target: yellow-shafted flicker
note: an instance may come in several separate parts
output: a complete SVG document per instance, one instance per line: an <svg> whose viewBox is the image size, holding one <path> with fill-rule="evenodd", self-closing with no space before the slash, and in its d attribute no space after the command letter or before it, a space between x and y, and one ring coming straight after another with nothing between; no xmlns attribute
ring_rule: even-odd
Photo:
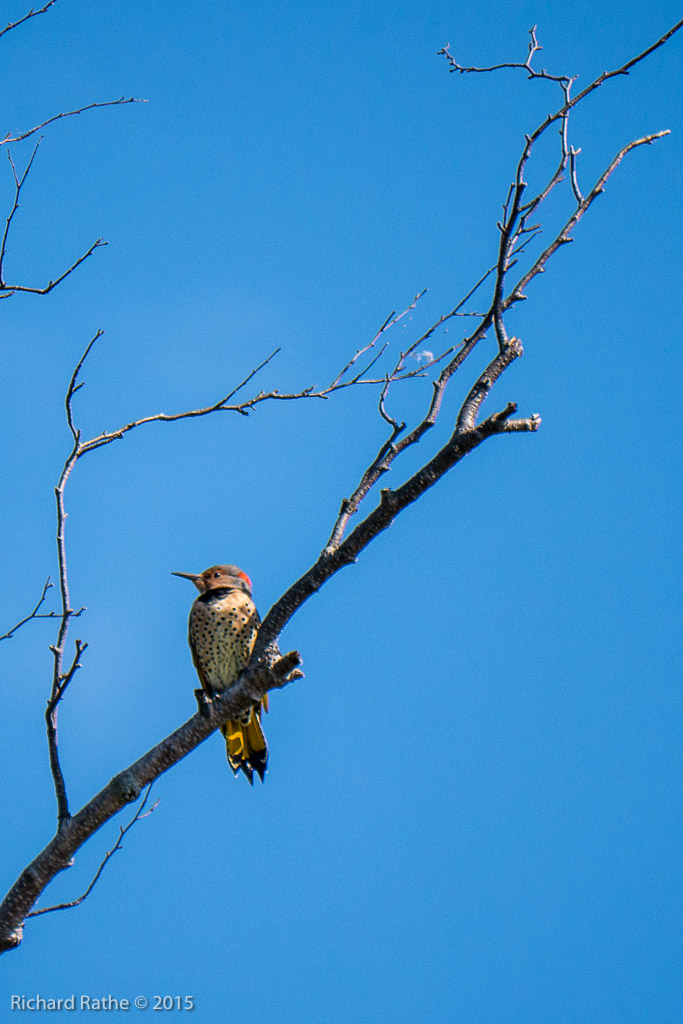
<svg viewBox="0 0 683 1024"><path fill-rule="evenodd" d="M199 574L177 572L172 574L191 580L200 592L192 606L189 618L189 642L193 659L202 687L209 697L222 693L232 685L249 662L260 623L259 617L252 599L251 579L241 569L232 565L216 565ZM252 784L255 771L263 782L267 766L268 748L260 723L262 708L267 709L267 696L236 719L229 720L221 729L226 741L228 761L235 775L241 770Z"/></svg>

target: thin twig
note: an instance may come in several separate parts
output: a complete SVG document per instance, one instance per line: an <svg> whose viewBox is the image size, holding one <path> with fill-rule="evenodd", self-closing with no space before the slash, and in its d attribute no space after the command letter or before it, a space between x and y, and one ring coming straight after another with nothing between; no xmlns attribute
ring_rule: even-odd
<svg viewBox="0 0 683 1024"><path fill-rule="evenodd" d="M0 289L4 294L0 297L4 298L18 292L42 295L47 295L80 266L98 248L108 243L102 239L97 239L84 254L77 259L71 266L54 280L49 280L47 285L42 287L20 285L6 283L4 275L4 264L9 234L13 219L19 206L20 193L33 165L38 149L42 140L38 141L21 177L19 177L9 149L8 157L14 179L15 191L13 206L6 220L5 226L0 245Z"/></svg>
<svg viewBox="0 0 683 1024"><path fill-rule="evenodd" d="M576 159L581 150L580 148L576 149L572 146L569 151L570 163L570 170L572 189L575 197L578 203L583 202L583 196L580 190L578 182L577 173Z"/></svg>
<svg viewBox="0 0 683 1024"><path fill-rule="evenodd" d="M81 657L89 645L77 638L75 644L75 652L70 666L68 670L60 675L58 685L53 694L48 702L47 710L47 714L51 713L62 699L65 692L76 672L81 666Z"/></svg>
<svg viewBox="0 0 683 1024"><path fill-rule="evenodd" d="M49 118L32 128L16 135L9 133L2 139L0 139L0 145L4 145L22 141L28 138L55 121L80 114L90 110L113 106L118 106L133 103L146 103L147 99L141 99L133 97L125 97L123 96L116 100L112 101L95 102L67 112L61 112Z"/></svg>
<svg viewBox="0 0 683 1024"><path fill-rule="evenodd" d="M45 600L48 590L53 588L54 584L50 580L49 576L43 587L40 599L31 613L20 621L7 632L0 636L0 641L12 638L18 629L30 621L37 619L50 619L61 618L61 613L56 611L44 612L38 612ZM72 618L76 618L82 615L86 608L82 607L72 613Z"/></svg>
<svg viewBox="0 0 683 1024"><path fill-rule="evenodd" d="M44 13L52 6L56 3L56 0L51 0L38 10L32 9L23 17L12 23L8 23L6 27L0 31L0 37L25 22L29 19Z"/></svg>
<svg viewBox="0 0 683 1024"><path fill-rule="evenodd" d="M42 140L38 140L31 156L21 177L19 177L9 149L8 158L14 179L15 191L13 206L6 220L5 226L0 245L0 289L4 293L0 297L4 298L9 297L17 292L21 292L42 295L48 294L73 272L98 248L108 243L102 239L97 239L84 254L75 261L70 267L54 280L49 280L47 285L42 287L9 284L5 281L4 272L4 262L6 254L8 238L13 219L18 208L21 190L33 165L38 149Z"/></svg>
<svg viewBox="0 0 683 1024"><path fill-rule="evenodd" d="M35 917L55 911L74 908L84 902L93 890L109 861L117 851L122 848L123 839L136 823L152 814L160 802L160 797L146 813L142 813L148 800L154 782L151 782L148 786L141 804L137 812L127 825L119 828L119 836L113 850L107 851L92 880L81 896L71 901L31 911L26 917Z"/></svg>
<svg viewBox="0 0 683 1024"><path fill-rule="evenodd" d="M39 295L47 295L80 266L84 261L88 259L97 248L108 245L108 242L103 239L97 239L84 254L79 257L70 267L54 280L50 280L46 286L40 287L25 286L13 284L3 284L2 286L5 292L0 298L9 297L17 292L34 294Z"/></svg>
<svg viewBox="0 0 683 1024"><path fill-rule="evenodd" d="M450 46L448 42L437 54L445 56L450 66L449 71L452 73L457 72L461 74L479 73L486 73L506 69L516 69L523 70L530 79L544 79L561 84L569 82L568 76L562 75L553 75L544 70L537 71L531 67L531 62L536 52L540 51L543 47L537 42L536 33L536 25L529 30L530 40L528 46L528 54L525 62L503 62L488 66L465 66L456 61L450 52Z"/></svg>
<svg viewBox="0 0 683 1024"><path fill-rule="evenodd" d="M40 138L35 146L32 154L21 177L18 177L15 165L11 155L11 151L8 149L7 154L14 180L15 186L15 194L12 208L6 220L5 227L0 245L0 289L6 289L7 287L4 282L4 261L8 236L13 218L18 208L21 190L31 169L41 141Z"/></svg>
<svg viewBox="0 0 683 1024"><path fill-rule="evenodd" d="M260 364L250 371L248 375L226 396L224 401L227 402L232 398L244 387L267 365L280 353L281 349L279 346Z"/></svg>
<svg viewBox="0 0 683 1024"><path fill-rule="evenodd" d="M365 353L372 349L383 334L402 319L409 313L416 308L418 302L426 293L427 289L423 289L401 313L396 314L395 310L391 312L370 342L365 346L358 350L329 385L330 389L335 389L340 383L348 372ZM371 364L366 368L365 373L376 361L376 357Z"/></svg>
<svg viewBox="0 0 683 1024"><path fill-rule="evenodd" d="M39 611L45 600L47 593L53 586L49 576L43 586L40 598L31 613L20 621L7 632L0 637L0 641L11 638L23 625L32 620L38 618L53 618L57 616L57 612L41 613Z"/></svg>

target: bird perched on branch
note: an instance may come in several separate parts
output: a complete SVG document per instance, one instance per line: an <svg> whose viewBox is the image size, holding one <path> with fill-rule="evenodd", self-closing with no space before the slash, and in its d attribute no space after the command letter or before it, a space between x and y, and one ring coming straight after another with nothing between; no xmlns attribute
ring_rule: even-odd
<svg viewBox="0 0 683 1024"><path fill-rule="evenodd" d="M251 579L241 569L232 565L215 565L198 574L177 572L172 574L191 580L200 592L192 606L189 618L189 642L193 659L202 687L209 697L222 693L235 683L240 673L248 664L254 645L260 622L252 597ZM226 741L228 762L236 776L241 769L252 785L255 771L263 782L267 766L268 748L260 723L262 708L267 709L267 696L239 716L220 727Z"/></svg>

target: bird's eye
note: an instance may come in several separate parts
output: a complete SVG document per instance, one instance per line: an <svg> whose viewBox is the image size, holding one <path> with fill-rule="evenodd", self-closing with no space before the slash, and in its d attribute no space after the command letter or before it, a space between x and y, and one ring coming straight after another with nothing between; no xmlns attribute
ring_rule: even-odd
<svg viewBox="0 0 683 1024"><path fill-rule="evenodd" d="M214 578L216 578L220 577L220 573L219 572L215 572L217 573L214 573Z"/></svg>

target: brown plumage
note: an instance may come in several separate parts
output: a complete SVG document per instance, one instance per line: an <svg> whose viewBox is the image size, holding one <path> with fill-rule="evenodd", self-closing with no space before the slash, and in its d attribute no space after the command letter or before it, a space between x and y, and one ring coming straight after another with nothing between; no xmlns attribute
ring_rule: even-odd
<svg viewBox="0 0 683 1024"><path fill-rule="evenodd" d="M210 697L229 688L249 662L260 623L259 617L251 598L251 582L246 573L233 565L216 565L199 574L179 573L173 574L191 580L200 592L192 606L189 619L189 642L194 663L203 688ZM228 762L236 775L241 769L252 785L255 771L263 782L268 756L267 744L260 723L262 707L267 710L267 697L236 718L230 720L220 729L226 740Z"/></svg>

